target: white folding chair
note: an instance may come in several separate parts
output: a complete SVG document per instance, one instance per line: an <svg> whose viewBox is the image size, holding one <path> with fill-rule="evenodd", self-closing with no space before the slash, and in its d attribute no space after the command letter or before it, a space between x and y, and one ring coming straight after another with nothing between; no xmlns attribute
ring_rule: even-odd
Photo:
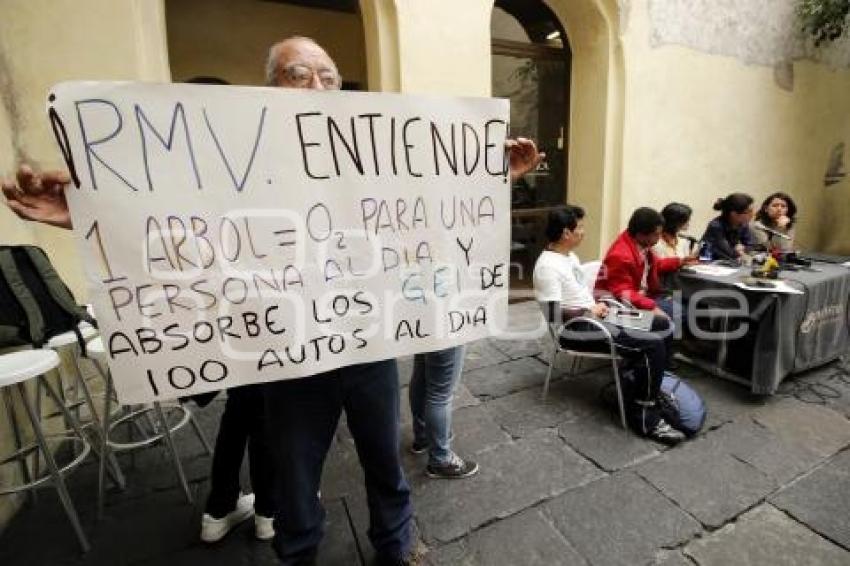
<svg viewBox="0 0 850 566"><path fill-rule="evenodd" d="M573 363L569 372L572 376L575 371L575 361L583 358L610 361L613 373L622 428L627 428L619 365L622 359L618 354L611 334L599 321L588 317L575 317L563 324L559 325L547 322L553 348L546 377L543 385L542 400L545 401L547 397L551 378L557 359L558 354L566 354L572 357ZM560 338L563 331L575 326L583 322L594 329L586 332L599 333L601 337L607 344L609 352L584 351L567 348L562 345ZM541 305L545 316L548 305Z"/></svg>
<svg viewBox="0 0 850 566"><path fill-rule="evenodd" d="M567 354L572 358L569 375L575 375L576 369L576 363L584 359L592 359L610 361L613 373L622 428L627 429L619 363L624 360L617 352L613 338L607 328L597 320L587 317L575 317L563 324L549 322L549 314L550 307L548 303L539 303L542 312L546 321L552 343L552 354L549 361L549 366L543 387L542 398L544 402L548 394L549 385L558 354ZM608 352L585 351L566 348L561 344L560 337L563 331L582 322L590 325L593 329L586 332L598 332L609 348ZM593 260L580 265L583 277L583 282L590 292L594 294L595 283L603 262L599 260ZM625 305L611 297L604 297L597 299L615 308L628 308L632 305Z"/></svg>
<svg viewBox="0 0 850 566"><path fill-rule="evenodd" d="M581 269L585 286L590 290L591 294L593 294L596 280L602 264L601 260L595 260L581 264Z"/></svg>

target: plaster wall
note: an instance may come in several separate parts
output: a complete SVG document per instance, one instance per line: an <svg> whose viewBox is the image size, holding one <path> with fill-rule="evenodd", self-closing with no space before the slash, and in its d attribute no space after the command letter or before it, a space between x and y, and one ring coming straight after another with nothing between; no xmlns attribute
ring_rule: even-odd
<svg viewBox="0 0 850 566"><path fill-rule="evenodd" d="M0 176L12 175L20 161L27 162L42 169L64 167L46 118L45 103L50 86L64 80L104 79L169 81L162 4L157 0L4 0L0 31ZM4 206L0 206L0 240L3 244L32 243L42 246L80 301L85 301L82 270L69 232L45 226L29 224L19 220ZM0 530L4 527L23 499L16 496L0 498ZM14 450L9 427L3 426L0 430L0 454L8 454ZM4 465L0 471L0 484L20 480L18 468ZM55 430L58 423L47 423L48 430ZM45 411L53 410L49 403L45 403ZM4 414L0 422L8 422Z"/></svg>
<svg viewBox="0 0 850 566"><path fill-rule="evenodd" d="M264 66L270 46L280 40L293 35L310 36L324 47L335 61L344 80L356 81L362 89L367 89L367 81L363 26L357 14L315 9L255 0L165 0L169 59L174 80L178 81L201 75L218 77L238 85L261 85L265 83Z"/></svg>
<svg viewBox="0 0 850 566"><path fill-rule="evenodd" d="M620 223L620 171L622 143L622 70L623 54L619 38L618 5L612 0L588 0L577 2L570 0L546 0L547 4L564 25L572 53L569 119L569 135L567 140L568 178L567 198L569 203L581 205L586 211L586 237L577 251L580 257L587 259L598 257L617 233Z"/></svg>
<svg viewBox="0 0 850 566"><path fill-rule="evenodd" d="M0 136L0 171L7 173L13 171L17 162L23 158L20 140L21 123L22 119L15 86L8 59L9 53L4 36L0 34L0 97L0 131L5 134ZM0 209L0 232L3 244L24 243L33 243L35 238L31 225L18 221L14 214L4 205Z"/></svg>
<svg viewBox="0 0 850 566"><path fill-rule="evenodd" d="M359 4L364 29L369 91L378 92L400 92L400 62L398 24L398 17L394 0L360 0Z"/></svg>
<svg viewBox="0 0 850 566"><path fill-rule="evenodd" d="M781 189L793 195L800 209L798 235L801 247L850 253L850 225L838 221L850 214L850 188L846 179L825 188L824 175L834 146L850 137L850 100L847 96L850 74L841 58L842 44L832 47L828 53L813 52L819 58L829 58L829 62L818 62L806 54L808 47L796 37L791 2L769 2L772 12L763 0L736 2L661 2L651 0L631 2L622 40L625 64L622 183L620 218L623 225L634 208L643 205L660 207L673 200L690 204L695 210L691 231L698 235L715 212L710 209L714 199L734 191L749 192L759 203L768 193ZM825 228L824 217L835 220Z"/></svg>
<svg viewBox="0 0 850 566"><path fill-rule="evenodd" d="M7 0L4 4L4 17L0 19L0 85L8 127L0 131L0 164L3 176L13 174L18 162L27 162L42 169L64 167L44 111L50 85L66 80L170 80L164 43L164 23L161 3L156 0L128 0L121 2L106 0L56 0ZM46 226L27 224L14 217L4 206L0 218L0 239L5 243L35 243L45 248L59 271L80 299L85 299L82 271L69 232ZM47 55L48 45L62 45L61 54ZM48 39L45 30L50 30Z"/></svg>
<svg viewBox="0 0 850 566"><path fill-rule="evenodd" d="M747 64L760 65L772 65L798 59L809 59L824 63L831 67L850 68L850 42L845 40L829 43L816 48L804 35L799 33L800 23L795 13L798 2L794 0L620 0L622 21L627 26L632 3L639 10L648 10L651 22L650 41L653 46L680 45L703 53L733 57Z"/></svg>
<svg viewBox="0 0 850 566"><path fill-rule="evenodd" d="M401 92L411 93L474 96L490 96L490 16L493 0L430 0L426 3L419 0L394 0L398 29L398 45L401 74L400 79Z"/></svg>

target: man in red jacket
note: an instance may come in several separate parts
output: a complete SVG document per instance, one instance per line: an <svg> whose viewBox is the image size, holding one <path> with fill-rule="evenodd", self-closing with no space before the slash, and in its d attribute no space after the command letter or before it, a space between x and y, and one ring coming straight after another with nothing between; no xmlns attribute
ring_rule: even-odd
<svg viewBox="0 0 850 566"><path fill-rule="evenodd" d="M595 288L598 292L609 293L619 300L628 300L636 309L653 310L656 314L678 319L673 301L665 295L660 283L659 274L670 272L695 261L690 258L657 258L652 249L660 238L663 218L656 210L646 207L642 207L635 210L630 219L626 230L619 235L607 252L597 278Z"/></svg>

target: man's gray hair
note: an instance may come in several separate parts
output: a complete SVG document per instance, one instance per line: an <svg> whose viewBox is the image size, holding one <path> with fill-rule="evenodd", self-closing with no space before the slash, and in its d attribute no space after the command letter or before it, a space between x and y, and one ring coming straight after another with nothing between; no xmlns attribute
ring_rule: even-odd
<svg viewBox="0 0 850 566"><path fill-rule="evenodd" d="M269 50L265 66L265 80L267 86L276 86L278 83L278 74L280 70L278 66L278 61L282 50L285 44L296 40L309 42L320 48L322 47L312 38L304 36L291 36L280 41L271 46Z"/></svg>

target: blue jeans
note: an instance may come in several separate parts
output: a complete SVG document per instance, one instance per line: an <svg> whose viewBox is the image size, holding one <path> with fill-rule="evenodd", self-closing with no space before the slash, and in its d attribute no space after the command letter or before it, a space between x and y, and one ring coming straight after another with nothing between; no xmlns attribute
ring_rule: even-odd
<svg viewBox="0 0 850 566"><path fill-rule="evenodd" d="M656 303L657 307L667 314L673 324L671 331L674 337L681 338L681 333L683 330L683 320L684 310L682 304L673 300L671 297L654 297L653 299Z"/></svg>
<svg viewBox="0 0 850 566"><path fill-rule="evenodd" d="M429 464L446 464L451 456L450 444L452 405L453 392L461 374L465 350L463 346L451 348L415 355L413 372L409 387L409 398L413 421L414 440L416 444L427 444L429 448Z"/></svg>
<svg viewBox="0 0 850 566"><path fill-rule="evenodd" d="M399 385L395 359L350 366L304 378L266 383L266 400L269 441L274 459L278 511L275 517L273 547L284 564L304 563L314 558L324 531L325 512L318 496L323 464L334 437L340 415L344 409L364 474L370 519L370 526L367 533L380 561L396 562L409 553L412 543L410 489L404 474L399 453Z"/></svg>

